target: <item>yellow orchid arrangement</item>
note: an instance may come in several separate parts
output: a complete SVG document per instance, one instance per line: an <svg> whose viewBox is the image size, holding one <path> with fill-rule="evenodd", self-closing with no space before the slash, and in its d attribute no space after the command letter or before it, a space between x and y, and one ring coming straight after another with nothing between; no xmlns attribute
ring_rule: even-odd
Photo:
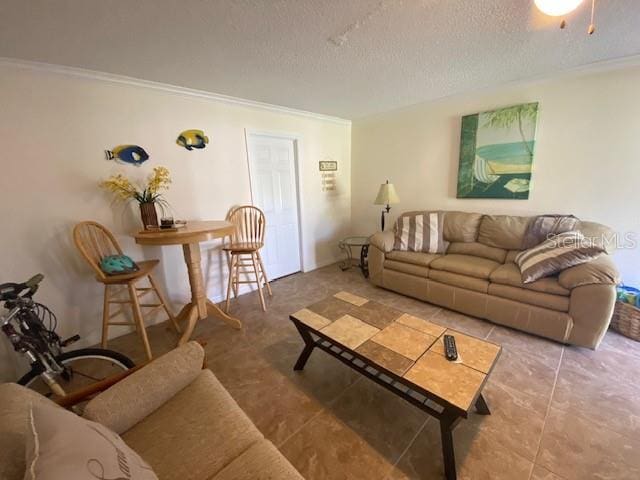
<svg viewBox="0 0 640 480"><path fill-rule="evenodd" d="M147 184L143 186L136 185L127 178L121 174L114 175L104 181L100 182L99 186L112 193L120 200L128 200L135 199L139 204L148 203L158 203L163 205L167 202L162 198L162 191L168 189L171 180L169 170L165 167L160 166L153 168L153 172L148 178Z"/></svg>

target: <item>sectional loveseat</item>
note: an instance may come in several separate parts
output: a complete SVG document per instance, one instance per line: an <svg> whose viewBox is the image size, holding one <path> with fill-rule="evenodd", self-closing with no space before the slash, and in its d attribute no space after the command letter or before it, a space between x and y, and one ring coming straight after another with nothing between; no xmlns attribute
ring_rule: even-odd
<svg viewBox="0 0 640 480"><path fill-rule="evenodd" d="M160 480L303 480L303 478L270 441L266 440L211 371L203 368L205 352L197 342L190 342L158 358L89 401L84 411L84 418L102 424L120 435L125 442L150 465ZM27 438L32 427L29 418L29 410L37 405L58 407L49 399L34 391L13 383L2 383L0 387L0 480L21 480L32 476L27 474L26 460ZM83 469L73 478L109 478L104 475L90 475ZM45 453L46 461L58 461L50 446ZM67 463L80 460L66 457L59 460ZM105 458L114 452L111 447L105 454ZM119 478L133 478L124 474Z"/></svg>
<svg viewBox="0 0 640 480"><path fill-rule="evenodd" d="M379 232L370 237L369 259L370 281L375 285L476 317L569 344L596 349L608 328L616 297L615 285L620 281L617 269L610 256L613 231L605 226L594 222L580 221L576 227L586 237L603 246L608 251L592 261L566 269L556 276L544 278L528 284L522 282L520 271L513 258L521 251L527 227L534 217L485 215L478 213L447 211L444 216L443 227L444 241L449 242L445 255L394 250L394 231Z"/></svg>

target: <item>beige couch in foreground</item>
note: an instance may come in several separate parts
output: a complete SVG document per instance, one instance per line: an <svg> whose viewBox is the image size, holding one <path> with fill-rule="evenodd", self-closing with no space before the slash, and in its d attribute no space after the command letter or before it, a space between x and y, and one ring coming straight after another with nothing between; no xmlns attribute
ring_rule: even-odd
<svg viewBox="0 0 640 480"><path fill-rule="evenodd" d="M544 278L529 284L522 284L519 267L512 261L520 251L528 224L535 217L495 216L462 212L446 212L444 218L444 240L450 243L444 255L399 251L394 250L394 231L378 232L370 238L369 261L370 281L376 285L444 307L561 342L596 349L602 339L609 325L616 297L615 285L620 281L616 267L608 254L603 254L591 262L566 269L557 276ZM592 222L581 221L577 228L587 237L607 248L614 233L606 226Z"/></svg>
<svg viewBox="0 0 640 480"><path fill-rule="evenodd" d="M203 370L204 351L197 343L191 342L157 359L97 396L87 404L84 417L100 423L119 433L125 442L150 464L160 480L302 480L301 476L269 441L265 439L216 378L210 370ZM52 403L49 399L16 384L0 384L0 480L22 480L25 476L25 437L27 429L29 408L32 403Z"/></svg>

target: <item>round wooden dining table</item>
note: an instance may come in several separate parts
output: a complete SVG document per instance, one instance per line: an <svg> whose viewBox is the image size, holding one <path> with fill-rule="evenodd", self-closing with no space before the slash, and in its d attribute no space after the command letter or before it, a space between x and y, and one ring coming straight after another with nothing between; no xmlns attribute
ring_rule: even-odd
<svg viewBox="0 0 640 480"><path fill-rule="evenodd" d="M186 226L178 229L136 232L133 236L137 244L159 246L182 245L185 260L187 267L191 293L191 302L184 306L176 318L180 321L186 320L186 325L179 340L178 345L186 343L190 338L198 320L204 319L211 315L219 318L234 328L240 329L242 325L240 321L221 310L217 305L207 298L204 285L201 263L201 256L200 243L206 241L232 235L235 227L228 221L187 221Z"/></svg>

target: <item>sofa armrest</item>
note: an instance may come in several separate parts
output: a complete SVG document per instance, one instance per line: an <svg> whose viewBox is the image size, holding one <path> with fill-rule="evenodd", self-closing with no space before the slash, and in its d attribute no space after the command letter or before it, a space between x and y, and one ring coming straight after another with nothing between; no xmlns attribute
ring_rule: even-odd
<svg viewBox="0 0 640 480"><path fill-rule="evenodd" d="M617 268L612 259L608 254L603 254L592 261L571 267L561 272L558 280L560 285L565 288L571 290L577 287L596 284L613 285L617 285L621 280Z"/></svg>
<svg viewBox="0 0 640 480"><path fill-rule="evenodd" d="M369 239L370 245L374 246L383 252L388 253L392 251L394 246L395 236L394 232L391 230L374 233Z"/></svg>
<svg viewBox="0 0 640 480"><path fill-rule="evenodd" d="M94 397L101 392L106 390L143 367L149 363L145 363L143 364L137 365L130 369L108 377L95 383L92 383L78 390L73 391L66 395L55 400L58 405L66 409L69 409L80 403L85 402Z"/></svg>
<svg viewBox="0 0 640 480"><path fill-rule="evenodd" d="M160 407L193 381L203 369L204 351L201 345L195 342L190 342L164 355L153 361L94 398L87 404L83 414L85 418L102 424L120 434L128 430Z"/></svg>

